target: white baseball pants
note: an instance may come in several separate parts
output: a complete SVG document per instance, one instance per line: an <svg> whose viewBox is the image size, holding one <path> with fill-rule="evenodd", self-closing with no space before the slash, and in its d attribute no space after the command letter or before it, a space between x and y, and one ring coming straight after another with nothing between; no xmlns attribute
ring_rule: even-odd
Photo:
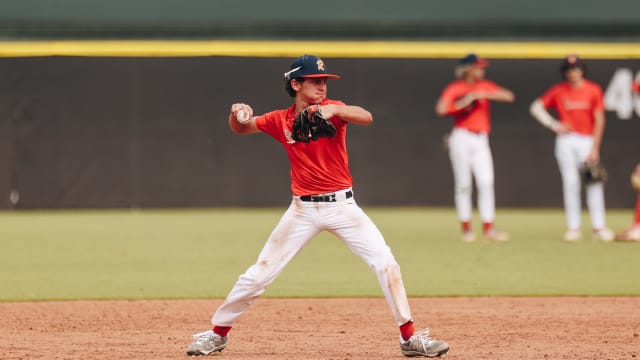
<svg viewBox="0 0 640 360"><path fill-rule="evenodd" d="M449 138L449 154L452 166L454 179L454 193L455 205L458 216L461 221L470 221L472 213L472 175L475 180L477 191L477 200L480 217L483 222L493 222L495 217L494 173L493 162L487 133L474 133L462 128L453 128Z"/></svg>
<svg viewBox="0 0 640 360"><path fill-rule="evenodd" d="M347 190L336 192L336 202L305 202L294 196L291 204L267 240L255 264L240 276L225 300L213 316L212 323L217 326L232 326L241 315L247 310L254 299L261 295L282 271L290 260L308 244L310 240L322 231L328 231L342 239L352 252L361 257L376 275L380 286L395 320L399 326L411 320L411 314L399 266L380 232L371 220L357 204L353 198L345 199Z"/></svg>
<svg viewBox="0 0 640 360"><path fill-rule="evenodd" d="M570 229L579 229L581 225L581 181L579 169L581 165L586 159L593 145L593 138L589 135L585 135L574 133L562 135L556 136L555 151L555 155L562 178L564 203L567 226ZM602 183L594 183L586 186L586 199L593 229L601 229L605 227L605 212L604 187Z"/></svg>

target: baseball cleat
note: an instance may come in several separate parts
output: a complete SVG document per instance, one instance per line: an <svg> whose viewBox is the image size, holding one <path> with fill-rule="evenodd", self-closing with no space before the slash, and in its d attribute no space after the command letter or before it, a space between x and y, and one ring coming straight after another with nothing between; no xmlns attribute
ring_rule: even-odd
<svg viewBox="0 0 640 360"><path fill-rule="evenodd" d="M606 242L610 242L614 240L615 236L615 234L612 230L605 227L606 228L603 228L598 230L594 230L592 236L593 240L598 241Z"/></svg>
<svg viewBox="0 0 640 360"><path fill-rule="evenodd" d="M448 344L446 342L433 339L429 336L429 328L416 331L407 341L401 339L400 346L402 354L407 357L439 357L448 352L449 348Z"/></svg>
<svg viewBox="0 0 640 360"><path fill-rule="evenodd" d="M581 240L582 236L581 231L577 229L571 229L564 233L564 241L571 242L576 242Z"/></svg>
<svg viewBox="0 0 640 360"><path fill-rule="evenodd" d="M214 352L221 352L226 346L227 341L228 337L223 337L215 333L211 330L207 330L207 331L196 334L193 335L194 341L195 342L191 343L187 349L187 355L194 356L201 356L208 355Z"/></svg>
<svg viewBox="0 0 640 360"><path fill-rule="evenodd" d="M640 225L636 225L631 228L615 236L615 240L619 241L636 242L640 242Z"/></svg>
<svg viewBox="0 0 640 360"><path fill-rule="evenodd" d="M461 238L463 242L468 243L474 242L476 241L476 237L475 234L471 231L464 231Z"/></svg>
<svg viewBox="0 0 640 360"><path fill-rule="evenodd" d="M495 230L497 229L492 229L484 233L484 239L487 240L497 242L504 242L509 241L510 237L509 233L503 231Z"/></svg>

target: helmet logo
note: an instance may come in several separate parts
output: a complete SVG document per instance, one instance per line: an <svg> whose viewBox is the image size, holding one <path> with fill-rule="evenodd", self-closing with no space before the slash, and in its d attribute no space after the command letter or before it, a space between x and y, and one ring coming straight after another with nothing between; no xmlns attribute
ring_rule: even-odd
<svg viewBox="0 0 640 360"><path fill-rule="evenodd" d="M319 71L325 71L325 67L324 62L320 59L319 58L316 62L317 67Z"/></svg>

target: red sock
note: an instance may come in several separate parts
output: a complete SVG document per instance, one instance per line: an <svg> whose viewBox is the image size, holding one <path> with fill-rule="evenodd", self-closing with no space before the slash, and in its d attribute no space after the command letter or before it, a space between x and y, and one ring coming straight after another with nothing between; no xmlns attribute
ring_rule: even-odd
<svg viewBox="0 0 640 360"><path fill-rule="evenodd" d="M413 323L414 322L410 321L398 327L400 328L401 335L403 340L407 341L414 333L414 328Z"/></svg>
<svg viewBox="0 0 640 360"><path fill-rule="evenodd" d="M471 225L470 221L464 221L460 224L462 225L462 230L463 232L467 232L471 230Z"/></svg>
<svg viewBox="0 0 640 360"><path fill-rule="evenodd" d="M483 223L483 229L485 233L489 232L493 227L493 223L491 222L487 222Z"/></svg>
<svg viewBox="0 0 640 360"><path fill-rule="evenodd" d="M228 333L231 329L231 327L219 326L214 326L213 331L215 333L223 337L226 337Z"/></svg>
<svg viewBox="0 0 640 360"><path fill-rule="evenodd" d="M638 196L636 206L635 216L634 223L636 225L640 225L640 196Z"/></svg>

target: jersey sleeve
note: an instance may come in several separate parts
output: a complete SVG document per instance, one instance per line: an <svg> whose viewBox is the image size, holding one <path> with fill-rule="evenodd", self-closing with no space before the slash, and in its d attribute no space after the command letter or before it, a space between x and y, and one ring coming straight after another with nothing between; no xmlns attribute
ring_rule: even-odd
<svg viewBox="0 0 640 360"><path fill-rule="evenodd" d="M443 101L446 105L446 115L451 116L455 116L466 112L466 109L455 109L455 102L465 94L461 94L460 88L453 83L447 86L442 92L440 97L438 101Z"/></svg>
<svg viewBox="0 0 640 360"><path fill-rule="evenodd" d="M256 119L256 126L262 131L277 139L280 134L278 123L279 118L278 111L272 111L259 116Z"/></svg>
<svg viewBox="0 0 640 360"><path fill-rule="evenodd" d="M545 108L548 109L553 108L557 108L556 103L556 96L558 91L558 87L557 86L553 86L540 96L540 98Z"/></svg>
<svg viewBox="0 0 640 360"><path fill-rule="evenodd" d="M483 82L483 90L490 92L494 92L500 90L502 87L497 84L494 82L488 80L485 80L484 84Z"/></svg>
<svg viewBox="0 0 640 360"><path fill-rule="evenodd" d="M440 96L439 101L442 101L448 104L448 105L452 105L455 101L458 96L458 91L456 91L456 87L454 87L452 83L443 90Z"/></svg>

